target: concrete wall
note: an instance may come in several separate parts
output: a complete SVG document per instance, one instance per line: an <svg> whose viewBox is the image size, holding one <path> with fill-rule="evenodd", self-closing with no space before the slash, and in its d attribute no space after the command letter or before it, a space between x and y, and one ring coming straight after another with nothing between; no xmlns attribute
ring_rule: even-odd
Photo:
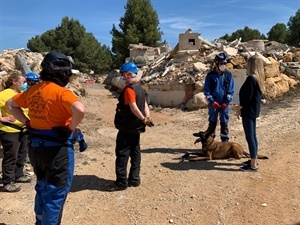
<svg viewBox="0 0 300 225"><path fill-rule="evenodd" d="M184 50L199 50L200 45L199 34L197 33L186 33L182 34L179 34L179 51Z"/></svg>
<svg viewBox="0 0 300 225"><path fill-rule="evenodd" d="M246 79L247 75L246 74L246 69L232 69L234 70L229 70L232 74L234 78L234 94L232 103L235 104L239 104L239 91L242 85Z"/></svg>
<svg viewBox="0 0 300 225"><path fill-rule="evenodd" d="M150 104L155 105L159 105L165 107L176 107L185 102L193 96L193 85L189 84L170 84L160 85L146 84L147 87L145 87L150 97ZM234 92L232 104L239 104L239 91L246 78L246 69L234 69L230 71L234 78Z"/></svg>
<svg viewBox="0 0 300 225"><path fill-rule="evenodd" d="M136 57L139 56L144 56L144 58L147 51L147 49L130 49L129 54L129 56L131 59Z"/></svg>
<svg viewBox="0 0 300 225"><path fill-rule="evenodd" d="M148 93L150 97L150 104L153 105L159 105L165 107L176 107L185 102L186 97L185 86L184 84L174 84L156 85L148 84Z"/></svg>

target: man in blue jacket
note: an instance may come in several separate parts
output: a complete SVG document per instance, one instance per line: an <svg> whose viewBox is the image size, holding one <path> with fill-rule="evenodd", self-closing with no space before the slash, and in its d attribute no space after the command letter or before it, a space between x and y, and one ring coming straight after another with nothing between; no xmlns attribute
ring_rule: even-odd
<svg viewBox="0 0 300 225"><path fill-rule="evenodd" d="M204 89L204 93L209 103L208 107L209 119L209 125L206 132L214 136L217 123L219 116L221 129L220 131L221 135L221 141L226 143L229 139L229 135L228 123L230 111L229 112L230 107L229 104L232 100L234 91L234 80L232 75L229 71L224 68L227 62L227 58L225 53L220 53L215 56L215 60L213 70L208 73L205 79ZM194 133L193 136L198 136L198 133Z"/></svg>

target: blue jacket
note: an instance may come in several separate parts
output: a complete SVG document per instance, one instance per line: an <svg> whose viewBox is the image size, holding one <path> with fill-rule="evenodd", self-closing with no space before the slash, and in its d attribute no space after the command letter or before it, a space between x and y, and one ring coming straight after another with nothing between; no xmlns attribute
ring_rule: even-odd
<svg viewBox="0 0 300 225"><path fill-rule="evenodd" d="M210 72L206 76L205 80L204 89L204 94L209 102L211 103L215 101L219 103L220 104L224 103L228 104L232 101L234 90L234 80L232 75L230 71L226 70L221 74L220 75L214 70Z"/></svg>

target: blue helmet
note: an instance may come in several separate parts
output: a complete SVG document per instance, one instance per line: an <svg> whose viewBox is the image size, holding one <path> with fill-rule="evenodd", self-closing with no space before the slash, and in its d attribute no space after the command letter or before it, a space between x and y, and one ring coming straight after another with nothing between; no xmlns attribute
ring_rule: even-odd
<svg viewBox="0 0 300 225"><path fill-rule="evenodd" d="M31 81L38 82L39 81L39 77L36 73L32 72L28 72L25 77L26 77L26 81Z"/></svg>
<svg viewBox="0 0 300 225"><path fill-rule="evenodd" d="M225 53L220 53L215 56L215 61L218 62L225 62L226 64L227 60L227 57Z"/></svg>
<svg viewBox="0 0 300 225"><path fill-rule="evenodd" d="M120 73L129 72L131 72L137 74L138 72L138 67L132 62L127 62L123 64L120 69Z"/></svg>

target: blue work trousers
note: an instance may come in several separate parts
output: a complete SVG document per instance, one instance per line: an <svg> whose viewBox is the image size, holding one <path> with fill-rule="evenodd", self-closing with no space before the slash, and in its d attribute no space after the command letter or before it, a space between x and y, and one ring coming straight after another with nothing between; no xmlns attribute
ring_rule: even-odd
<svg viewBox="0 0 300 225"><path fill-rule="evenodd" d="M36 225L57 225L61 224L63 208L67 195L70 190L73 178L74 170L74 151L72 145L68 146L54 146L54 142L42 141L35 143L35 141L31 141L29 145L29 156L35 173L37 178L37 182L35 188L36 192L34 209L36 216Z"/></svg>

